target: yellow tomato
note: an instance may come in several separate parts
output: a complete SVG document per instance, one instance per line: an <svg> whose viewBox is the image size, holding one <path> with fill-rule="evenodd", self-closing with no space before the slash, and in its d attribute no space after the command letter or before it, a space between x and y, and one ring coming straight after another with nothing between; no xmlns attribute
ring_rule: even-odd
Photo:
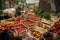
<svg viewBox="0 0 60 40"><path fill-rule="evenodd" d="M42 28L44 28L45 30L46 27L45 23L44 25L43 23Z"/></svg>

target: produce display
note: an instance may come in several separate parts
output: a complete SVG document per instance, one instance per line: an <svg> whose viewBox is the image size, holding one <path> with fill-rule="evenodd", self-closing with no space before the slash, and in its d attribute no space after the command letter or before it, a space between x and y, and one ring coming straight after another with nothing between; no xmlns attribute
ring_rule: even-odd
<svg viewBox="0 0 60 40"><path fill-rule="evenodd" d="M43 19L42 17L41 22L50 26L52 26L54 25L54 22L52 20L48 20L44 18ZM51 28L52 27L50 27L50 28Z"/></svg>
<svg viewBox="0 0 60 40"><path fill-rule="evenodd" d="M49 30L54 33L55 33L60 36L60 19L59 21L55 23L55 25Z"/></svg>
<svg viewBox="0 0 60 40"><path fill-rule="evenodd" d="M0 30L10 30L11 28L14 24L14 22L10 22L6 21L7 22L0 23Z"/></svg>
<svg viewBox="0 0 60 40"><path fill-rule="evenodd" d="M51 20L51 18L50 14L46 12L47 13L41 13L41 17L49 20L50 18Z"/></svg>
<svg viewBox="0 0 60 40"><path fill-rule="evenodd" d="M0 23L6 25L10 24L14 24L14 22L12 21L8 21Z"/></svg>
<svg viewBox="0 0 60 40"><path fill-rule="evenodd" d="M28 36L29 35L26 34L22 35L22 40L37 40L33 38Z"/></svg>
<svg viewBox="0 0 60 40"><path fill-rule="evenodd" d="M38 32L40 31L30 30L31 35L37 38L41 38L42 37L42 33Z"/></svg>
<svg viewBox="0 0 60 40"><path fill-rule="evenodd" d="M28 20L30 20L34 22L39 21L40 21L40 19L39 15L33 15L35 16L31 15L28 15Z"/></svg>
<svg viewBox="0 0 60 40"><path fill-rule="evenodd" d="M46 24L40 23L38 26L44 29L48 29L49 28Z"/></svg>
<svg viewBox="0 0 60 40"><path fill-rule="evenodd" d="M28 20L20 22L25 25L30 26L34 25L34 22Z"/></svg>
<svg viewBox="0 0 60 40"><path fill-rule="evenodd" d="M20 20L24 20L24 16L22 15L18 18L20 18Z"/></svg>
<svg viewBox="0 0 60 40"><path fill-rule="evenodd" d="M60 36L60 20L58 22L55 23L55 22L54 22L50 19L51 18L50 15L46 13L44 14L44 13L41 14L41 12L38 11L38 13L37 10L34 12L38 14L32 15L31 14L23 14L18 17L15 18L12 18L5 21L4 21L0 23L0 29L1 31L10 30L12 31L13 30L14 31L13 34L15 38L19 37L19 36L22 36L22 40L44 40L45 39L45 40L58 40L56 39L57 38L57 36L55 37L54 33L57 34L58 36ZM52 32L53 35L52 36L50 32ZM26 34L26 35L23 35L23 34ZM51 26L51 25L53 25ZM47 33L47 32L49 32ZM43 17L43 18L42 17ZM42 20L43 19L43 20ZM46 20L45 20L46 19ZM46 34L45 33L46 33ZM23 35L23 36L22 35Z"/></svg>
<svg viewBox="0 0 60 40"><path fill-rule="evenodd" d="M14 27L11 28L15 30L20 34L24 33L27 29L22 25L18 25Z"/></svg>
<svg viewBox="0 0 60 40"><path fill-rule="evenodd" d="M53 36L55 35L51 33L48 33L44 34L44 36L45 40L57 40L57 38Z"/></svg>
<svg viewBox="0 0 60 40"><path fill-rule="evenodd" d="M49 29L45 29L41 27L37 26L36 25L33 29L37 31L38 31L43 34L49 31L47 30Z"/></svg>

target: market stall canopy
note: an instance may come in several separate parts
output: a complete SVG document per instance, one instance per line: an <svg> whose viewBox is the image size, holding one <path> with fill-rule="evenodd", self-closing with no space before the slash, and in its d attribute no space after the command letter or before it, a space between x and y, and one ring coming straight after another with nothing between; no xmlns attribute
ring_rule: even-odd
<svg viewBox="0 0 60 40"><path fill-rule="evenodd" d="M38 0L26 0L26 3L38 3L40 1Z"/></svg>

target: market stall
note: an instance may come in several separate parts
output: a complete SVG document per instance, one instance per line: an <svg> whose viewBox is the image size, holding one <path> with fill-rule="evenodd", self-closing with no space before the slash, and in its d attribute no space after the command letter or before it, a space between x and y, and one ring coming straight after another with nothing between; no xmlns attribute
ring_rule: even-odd
<svg viewBox="0 0 60 40"><path fill-rule="evenodd" d="M44 9L42 10L38 7L35 8L33 7L33 8L29 8L27 10L22 10L21 11L19 10L19 13L21 12L20 16L19 14L16 17L13 17L8 19L0 20L0 40L60 40L60 17L54 14L54 13L46 12L46 11L43 11L43 10L46 9L43 7ZM12 13L13 13L13 15L16 15L14 14L15 13L15 9L14 8L7 9L2 11L7 11L8 12L9 11L10 12L10 11L12 12L10 15L12 15ZM30 2L30 3L34 3L39 1L35 1L35 2L30 2L31 0L29 2L27 1L28 4ZM48 11L47 8L46 8L47 11ZM37 4L36 5L38 6ZM19 6L20 7L21 5ZM34 1L34 0L33 1ZM41 6L42 7L42 6ZM17 12L16 13L17 13Z"/></svg>
<svg viewBox="0 0 60 40"><path fill-rule="evenodd" d="M60 21L59 17L55 16L52 16L51 14L51 16L46 13L40 13L38 16L38 11L35 11L35 15L29 14L23 14L25 15L22 14L19 16L15 18L5 19L7 20L2 20L2 22L0 24L0 32L3 31L4 33L5 30L9 30L13 33L14 38L18 38L19 37L23 40L60 40L60 36L59 38L60 34L60 28L59 30L60 26ZM37 14L36 15L36 13L37 13ZM48 18L47 19L47 17L48 17ZM12 31L13 31L14 32L12 32Z"/></svg>

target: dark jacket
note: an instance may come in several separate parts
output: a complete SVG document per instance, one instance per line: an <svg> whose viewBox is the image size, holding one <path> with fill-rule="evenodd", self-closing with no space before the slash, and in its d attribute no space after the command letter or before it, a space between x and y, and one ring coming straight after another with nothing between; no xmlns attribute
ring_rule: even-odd
<svg viewBox="0 0 60 40"><path fill-rule="evenodd" d="M16 14L16 16L21 15L21 11L20 13L21 9L22 8L17 7L16 10L15 16Z"/></svg>

